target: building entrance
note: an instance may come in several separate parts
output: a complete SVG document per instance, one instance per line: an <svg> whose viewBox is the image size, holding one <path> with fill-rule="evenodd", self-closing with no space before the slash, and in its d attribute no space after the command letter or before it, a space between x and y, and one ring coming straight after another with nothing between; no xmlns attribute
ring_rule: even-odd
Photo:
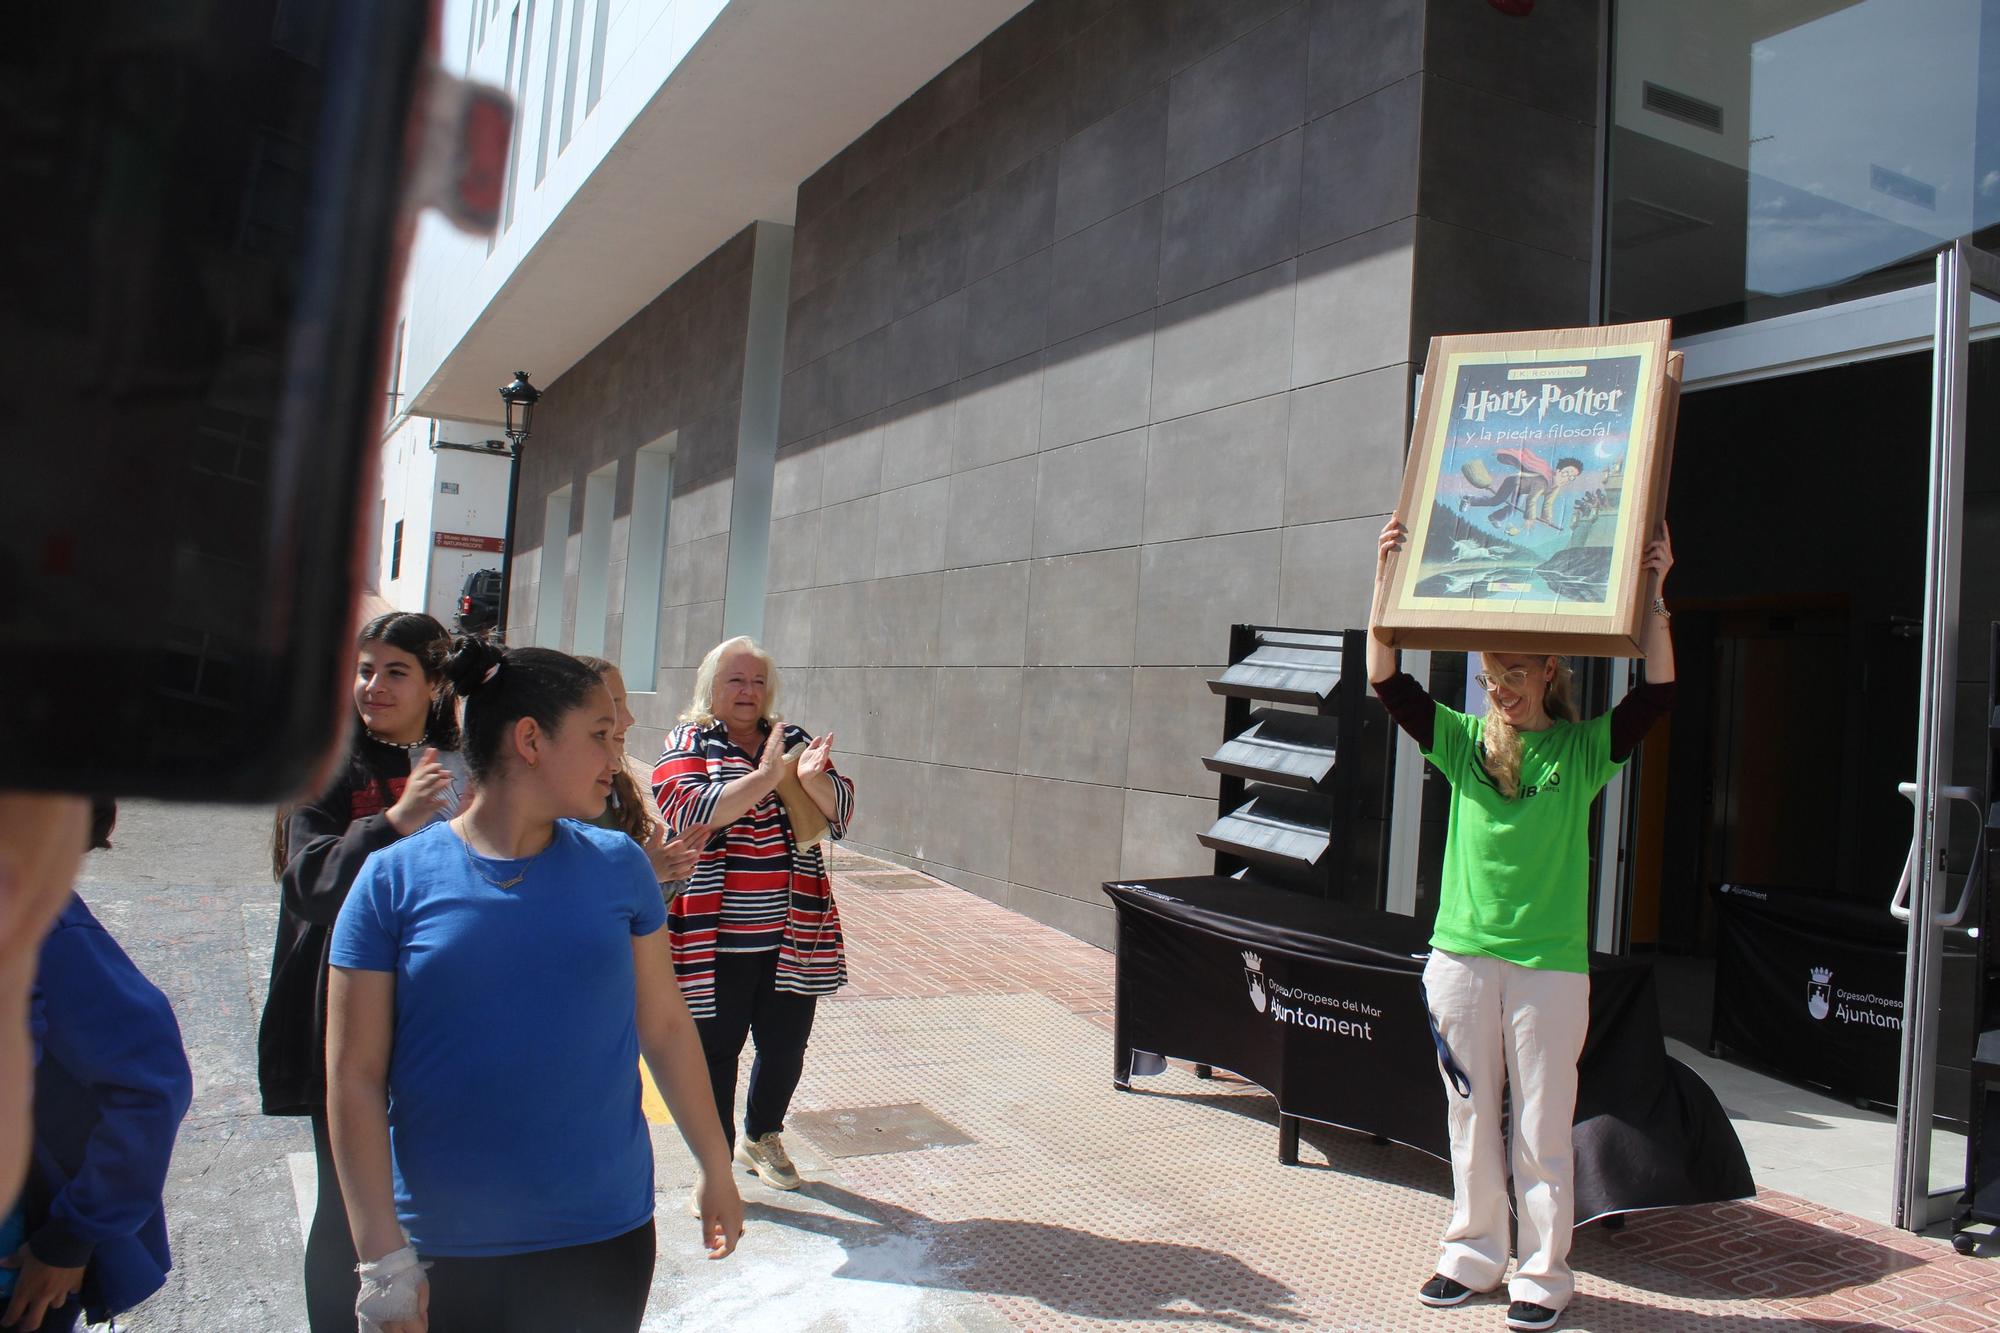
<svg viewBox="0 0 2000 1333"><path fill-rule="evenodd" d="M1897 789L1917 772L1930 449L1925 408L1931 397L1932 357L1915 354L1689 393L1682 407L1669 512L1680 560L1671 580L1680 693L1676 712L1646 743L1628 814L1629 947L1655 955L1668 1034L1809 1097L1821 1092L1879 1111L1885 1136L1897 1106L1908 926L1888 911L1911 846L1912 806ZM1966 462L1957 716L1978 723L1986 717L1985 646L2000 580L2000 459L1974 435ZM1974 943L1964 929L1945 929L1932 1111L1939 1126L1961 1126L1968 1113L1975 979ZM1981 422L2000 399L2000 349L1985 341L1971 349L1971 420ZM1956 902L1975 831L1961 819L1944 860L1949 897ZM1955 780L1982 786L1984 745L1962 746ZM1941 1139L1932 1179L1955 1176L1960 1168Z"/></svg>

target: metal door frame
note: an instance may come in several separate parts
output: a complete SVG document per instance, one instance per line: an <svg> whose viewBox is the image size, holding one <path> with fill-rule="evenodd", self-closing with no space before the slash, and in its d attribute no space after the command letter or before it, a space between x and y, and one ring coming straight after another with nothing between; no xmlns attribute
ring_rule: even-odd
<svg viewBox="0 0 2000 1333"><path fill-rule="evenodd" d="M2000 298L2000 261L1961 239L1937 252L1934 283L1933 390L1916 780L1906 789L1916 808L1908 887L1908 941L1895 1136L1892 1219L1899 1228L1918 1232L1947 1214L1959 1188L1934 1195L1929 1185L1944 925L1962 915L1975 886L1969 879L1961 902L1949 910L1944 903L1944 854L1948 848L1963 527L1971 308L1975 290Z"/></svg>
<svg viewBox="0 0 2000 1333"><path fill-rule="evenodd" d="M1948 845L1950 802L1965 795L1951 783L1965 476L1969 342L2000 335L1993 302L2000 302L2000 259L1962 238L1937 250L1930 277L1914 276L1908 287L1833 306L1674 341L1689 356L1685 392L1774 378L1889 356L1919 352L1929 343L1933 368L1917 774L1903 789L1915 805L1907 905L1908 934L1891 1215L1897 1227L1918 1232L1949 1213L1959 1188L1933 1194L1928 1185L1945 925L1966 909L1968 899L1945 905L1943 855ZM1598 882L1596 947L1614 952L1628 948L1632 801L1637 784L1620 781L1608 793ZM1921 336L1912 319L1927 287L1931 291L1929 337Z"/></svg>

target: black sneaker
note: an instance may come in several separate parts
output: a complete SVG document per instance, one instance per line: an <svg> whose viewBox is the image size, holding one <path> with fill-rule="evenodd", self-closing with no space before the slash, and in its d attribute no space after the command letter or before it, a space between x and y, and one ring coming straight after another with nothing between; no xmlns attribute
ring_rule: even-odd
<svg viewBox="0 0 2000 1333"><path fill-rule="evenodd" d="M1459 1305L1475 1294L1469 1287L1441 1274L1435 1274L1420 1288L1419 1299L1422 1304L1436 1308L1446 1308Z"/></svg>
<svg viewBox="0 0 2000 1333"><path fill-rule="evenodd" d="M1509 1330L1545 1330L1553 1328L1560 1318L1560 1311L1524 1300L1518 1300L1511 1303L1507 1314L1506 1325Z"/></svg>

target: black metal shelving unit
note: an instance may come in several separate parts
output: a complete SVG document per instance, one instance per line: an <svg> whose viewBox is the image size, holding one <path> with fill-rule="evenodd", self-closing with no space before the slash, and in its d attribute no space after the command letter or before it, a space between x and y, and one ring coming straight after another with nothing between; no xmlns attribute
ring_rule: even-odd
<svg viewBox="0 0 2000 1333"><path fill-rule="evenodd" d="M1995 933L2000 927L2000 800L1991 801L1983 829L1985 878L1978 915L1976 1012L1974 1018L1975 1045L1971 1063L1972 1088L1967 1145L1966 1188L1954 1224L1953 1245L1962 1255L1974 1252L1978 1237L1965 1227L1976 1222L2000 1225L2000 955L1996 955ZM1989 692L1985 792L2000 795L2000 621L1989 627Z"/></svg>
<svg viewBox="0 0 2000 1333"><path fill-rule="evenodd" d="M1216 853L1216 873L1358 906L1379 907L1386 858L1391 768L1390 719L1367 685L1364 630L1320 631L1237 624L1232 629L1228 668L1208 686L1226 700L1223 745L1203 763L1221 777L1217 820L1199 840Z"/></svg>

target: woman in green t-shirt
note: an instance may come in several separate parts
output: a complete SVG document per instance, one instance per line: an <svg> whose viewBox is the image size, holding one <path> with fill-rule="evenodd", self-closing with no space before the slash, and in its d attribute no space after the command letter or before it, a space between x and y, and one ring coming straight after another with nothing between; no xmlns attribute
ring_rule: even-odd
<svg viewBox="0 0 2000 1333"><path fill-rule="evenodd" d="M1568 665L1552 654L1483 653L1475 681L1488 693L1486 715L1477 718L1435 702L1415 679L1397 671L1395 653L1371 628L1367 646L1369 678L1389 712L1451 783L1452 796L1437 915L1423 984L1443 1053L1454 1186L1453 1209L1435 1272L1418 1293L1426 1306L1453 1306L1498 1287L1509 1261L1508 1146L1502 1139L1503 1093L1513 1099L1512 1166L1521 1258L1509 1283L1508 1329L1552 1329L1575 1289L1567 1258L1574 1219L1571 1138L1579 1058L1588 1027L1588 827L1592 801L1673 701L1674 660L1662 585L1674 558L1664 523L1642 562L1652 581L1652 607L1642 639L1646 683L1629 692L1610 713L1582 722L1576 717ZM1393 515L1379 536L1378 577L1409 533Z"/></svg>

